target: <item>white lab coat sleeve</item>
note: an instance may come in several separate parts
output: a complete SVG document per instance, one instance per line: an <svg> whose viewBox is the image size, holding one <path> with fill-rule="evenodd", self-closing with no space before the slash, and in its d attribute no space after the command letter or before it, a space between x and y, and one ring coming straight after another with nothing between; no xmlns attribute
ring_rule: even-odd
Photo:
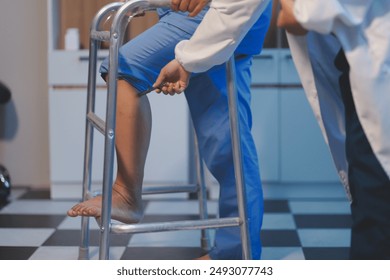
<svg viewBox="0 0 390 280"><path fill-rule="evenodd" d="M240 42L268 5L271 0L213 0L207 13L190 40L185 40L178 43L175 49L175 57L187 71L196 73L206 71L212 67L226 62L230 57Z"/></svg>
<svg viewBox="0 0 390 280"><path fill-rule="evenodd" d="M373 0L299 0L295 0L294 7L294 14L297 19L304 28L326 34L337 31L340 26L357 26L363 22Z"/></svg>

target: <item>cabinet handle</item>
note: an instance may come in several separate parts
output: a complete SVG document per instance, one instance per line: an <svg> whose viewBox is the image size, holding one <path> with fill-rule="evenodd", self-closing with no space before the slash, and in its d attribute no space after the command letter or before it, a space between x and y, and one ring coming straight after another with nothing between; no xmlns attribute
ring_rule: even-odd
<svg viewBox="0 0 390 280"><path fill-rule="evenodd" d="M276 89L303 89L302 84L298 83L291 83L287 84L277 83L265 83L261 84L257 83L250 84L252 89L267 89L271 88Z"/></svg>
<svg viewBox="0 0 390 280"><path fill-rule="evenodd" d="M275 59L274 58L274 56L272 55L258 55L260 56L255 56L254 59L269 60Z"/></svg>
<svg viewBox="0 0 390 280"><path fill-rule="evenodd" d="M89 61L89 56L80 56L79 59L79 61ZM97 57L98 62L99 61L103 61L106 57Z"/></svg>

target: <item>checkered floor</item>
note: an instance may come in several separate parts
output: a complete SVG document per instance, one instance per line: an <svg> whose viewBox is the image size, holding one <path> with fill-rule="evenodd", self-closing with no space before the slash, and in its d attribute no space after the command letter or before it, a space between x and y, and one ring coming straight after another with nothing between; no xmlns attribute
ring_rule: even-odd
<svg viewBox="0 0 390 280"><path fill-rule="evenodd" d="M278 259L306 259L315 260L348 259L351 220L349 205L341 185L313 185L264 186L265 200L265 214L261 236L263 244L263 259L273 260ZM70 260L78 258L78 247L80 240L80 219L67 217L65 213L77 201L69 200L50 200L49 191L15 187L7 204L0 206L0 260ZM128 235L110 235L110 259L193 259L205 253L199 248L200 231L177 231L169 232ZM161 199L145 200L145 222L197 219L197 201L182 199ZM91 238L90 259L98 259L99 231L95 221L91 219ZM217 207L216 201L210 201L208 206L210 214L215 216Z"/></svg>

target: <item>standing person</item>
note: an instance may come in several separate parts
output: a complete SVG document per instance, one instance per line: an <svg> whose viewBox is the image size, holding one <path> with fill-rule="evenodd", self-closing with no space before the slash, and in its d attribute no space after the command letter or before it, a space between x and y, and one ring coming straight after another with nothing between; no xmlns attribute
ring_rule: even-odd
<svg viewBox="0 0 390 280"><path fill-rule="evenodd" d="M340 0L321 1L317 0L281 0L282 8L277 23L287 29L289 42L293 57L309 101L329 146L342 182L346 188L347 193L352 200L351 209L353 219L350 258L355 259L390 259L390 112L388 108L390 101L390 40L390 1L376 1L358 0L353 2ZM214 31L207 31L208 27L213 25L211 20L208 24L205 19L192 40L184 42L176 48L176 59L163 68L157 82L169 82L162 90L167 93L174 93L183 90L188 84L188 75L197 59L190 56L193 52L201 50L201 42L206 47L202 38L212 37ZM208 55L205 65L210 65L228 59L230 53L226 52L224 57L217 51ZM234 28L222 30L227 34L245 30L238 25Z"/></svg>
<svg viewBox="0 0 390 280"><path fill-rule="evenodd" d="M309 30L307 37L288 35L293 57L306 92L330 145L337 167L350 194L351 200L352 228L350 258L355 259L390 259L390 110L390 1L362 0L351 1L337 0L320 1L316 0L283 0L279 21L279 25L286 28L289 33L297 35L305 34ZM318 96L317 102L313 97Z"/></svg>
<svg viewBox="0 0 390 280"><path fill-rule="evenodd" d="M196 8L189 17L187 12L175 12L171 9L157 9L160 19L158 23L127 43L120 49L119 58L117 105L116 148L118 162L117 177L113 185L112 218L127 223L138 223L142 218L143 213L141 203L143 172L150 138L151 122L151 111L147 96L138 97L138 93L148 89L155 81L162 67L174 58L174 49L177 43L192 36L206 13L215 15L214 22L220 26L231 24L223 21L226 14L238 11L237 18L243 16L239 10L218 10L222 7L212 3L209 8L203 8L196 16ZM191 77L191 84L185 92L202 155L208 168L220 184L219 217L238 217L237 202L230 132L225 65L212 67L209 71ZM256 11L253 20L246 23L248 32L241 34L242 43L235 50L237 78L237 87L239 95L239 113L241 125L243 168L245 173L247 193L247 206L249 221L249 233L253 258L259 260L261 253L260 233L263 211L263 197L256 150L251 133L250 88L250 70L252 55L260 53L265 35L268 29L271 15L271 5L269 0L232 1L233 6L249 3L248 12ZM200 259L242 259L242 254L239 228L221 228L216 231L214 245L210 252ZM101 196L76 205L67 212L69 216L88 216L99 217L101 213ZM185 8L180 3L197 3L203 7L206 2L201 0L179 1L172 0L173 10L188 9L188 4ZM108 65L106 60L101 67L103 77L108 73ZM230 37L225 40L225 44L233 44Z"/></svg>

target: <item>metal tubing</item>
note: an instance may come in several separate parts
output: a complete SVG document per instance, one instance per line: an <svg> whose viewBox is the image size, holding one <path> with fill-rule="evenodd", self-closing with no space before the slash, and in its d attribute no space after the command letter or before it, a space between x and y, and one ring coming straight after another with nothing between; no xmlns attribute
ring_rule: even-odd
<svg viewBox="0 0 390 280"><path fill-rule="evenodd" d="M200 186L196 185L174 185L170 186L168 185L166 186L155 186L143 187L142 191L142 195L160 194L175 193L194 193L198 192ZM88 196L90 198L97 196L102 195L102 193L97 191L93 192L90 192Z"/></svg>
<svg viewBox="0 0 390 280"><path fill-rule="evenodd" d="M97 40L100 41L109 41L110 39L110 32L108 31L96 31L92 30L90 35L91 39Z"/></svg>
<svg viewBox="0 0 390 280"><path fill-rule="evenodd" d="M153 9L157 7L169 7L171 1L167 0L161 1L132 0L125 3L120 7L115 16L111 28L111 34L109 53L108 94L107 98L106 119L104 158L103 183L102 210L102 219L100 239L100 248L99 255L100 259L109 259L109 228L111 216L111 200L112 194L113 172L114 151L115 141L116 113L117 87L117 79L118 61L119 47L123 40L124 33L128 23L134 16L145 11Z"/></svg>
<svg viewBox="0 0 390 280"><path fill-rule="evenodd" d="M98 131L104 135L105 133L105 123L102 119L92 112L88 112L90 113L87 113L87 117L92 126L98 130Z"/></svg>
<svg viewBox="0 0 390 280"><path fill-rule="evenodd" d="M97 52L100 45L95 39L90 38L89 55L88 84L87 93L87 109L86 107L87 116L91 114L94 113L95 108L96 86L97 55ZM83 188L82 195L84 201L88 199L88 194L91 188L92 153L93 145L93 126L87 117L86 122L85 138L84 161ZM82 217L81 222L81 244L79 250L79 259L89 259L89 217ZM105 6L97 13L92 22L91 27L91 33L99 28L100 23L109 13L118 9L123 3L112 3Z"/></svg>
<svg viewBox="0 0 390 280"><path fill-rule="evenodd" d="M139 224L111 224L111 232L116 233L140 233L161 232L166 231L189 230L195 230L200 229L211 228L230 227L239 226L241 222L239 218L217 218L219 219L197 220L180 221L172 222L151 223Z"/></svg>
<svg viewBox="0 0 390 280"><path fill-rule="evenodd" d="M179 186L171 186L145 187L143 188L142 193L144 195L153 194L157 194L176 193L194 193L198 191L199 187L198 185L187 185L183 186L177 185Z"/></svg>
<svg viewBox="0 0 390 280"><path fill-rule="evenodd" d="M199 212L199 216L201 220L208 220L207 199L207 193L205 180L204 173L203 163L203 159L196 134L194 131L194 139L195 157L197 176L197 184L199 187L198 192ZM201 229L201 248L207 251L210 249L210 243L209 232L205 229Z"/></svg>
<svg viewBox="0 0 390 280"><path fill-rule="evenodd" d="M227 73L228 94L229 112L229 116L230 122L232 143L234 167L236 182L239 217L243 220L240 227L241 233L242 246L243 254L243 258L247 260L252 259L251 246L250 247L249 231L246 207L246 195L245 180L243 170L241 150L241 146L239 122L239 116L237 102L237 91L235 83L236 80L234 56L233 55L227 63L226 73Z"/></svg>

